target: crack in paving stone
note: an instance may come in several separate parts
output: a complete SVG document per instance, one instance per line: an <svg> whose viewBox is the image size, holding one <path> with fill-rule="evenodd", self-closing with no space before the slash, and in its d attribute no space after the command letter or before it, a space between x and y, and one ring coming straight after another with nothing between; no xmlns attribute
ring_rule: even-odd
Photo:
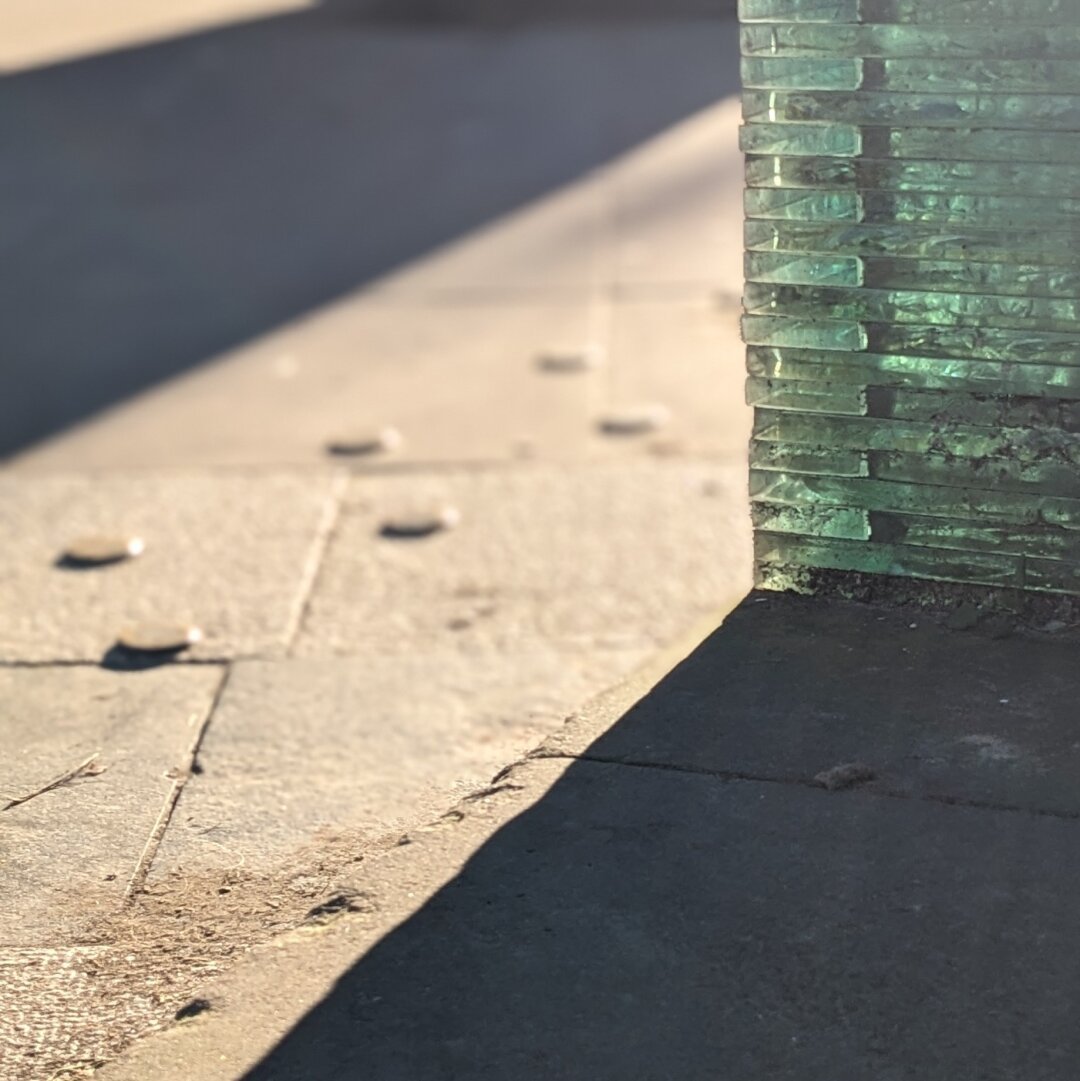
<svg viewBox="0 0 1080 1081"><path fill-rule="evenodd" d="M348 472L338 471L333 477L318 526L302 571L284 639L286 656L292 655L310 610L325 557L341 519L348 485Z"/></svg>
<svg viewBox="0 0 1080 1081"><path fill-rule="evenodd" d="M99 776L108 768L97 761L100 752L95 752L78 765L66 771L55 778L35 789L23 795L11 798L0 807L0 811L6 811L26 803L36 797L71 783L80 778Z"/></svg>
<svg viewBox="0 0 1080 1081"><path fill-rule="evenodd" d="M585 753L573 754L540 748L528 755L530 761L552 760L585 761L641 769L685 773L713 778L723 782L746 782L809 788L820 792L830 790L815 778L795 776L772 776L739 771L712 769L659 762L602 756ZM850 786L832 789L837 794L857 791L868 796L906 801L937 803L946 806L1007 813L1016 813L1069 821L1080 820L1080 811L1067 811L1025 806L994 801L988 801L937 793L917 793L888 787L871 787L869 780Z"/></svg>
<svg viewBox="0 0 1080 1081"><path fill-rule="evenodd" d="M208 707L196 729L184 764L177 768L172 780L172 785L125 890L125 898L129 903L133 897L144 889L149 872L184 788L192 776L203 772L198 765L198 754L210 724L222 699L232 671L231 666L226 666L223 670Z"/></svg>

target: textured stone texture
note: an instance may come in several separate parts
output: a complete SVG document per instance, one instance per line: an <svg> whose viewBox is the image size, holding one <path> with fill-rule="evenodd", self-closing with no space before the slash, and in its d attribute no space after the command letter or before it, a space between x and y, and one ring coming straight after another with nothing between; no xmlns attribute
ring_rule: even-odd
<svg viewBox="0 0 1080 1081"><path fill-rule="evenodd" d="M216 668L190 667L117 674L82 667L0 670L0 805L35 791L95 754L102 772L67 783L0 812L0 850L4 870L0 878L0 946L68 943L83 919L117 909L174 785L168 771L184 767L222 674Z"/></svg>
<svg viewBox="0 0 1080 1081"><path fill-rule="evenodd" d="M738 94L730 95L674 125L616 161L604 176L610 212L611 244L604 249L606 275L628 296L719 293L735 299L741 294L743 278L741 201L744 184L742 155L738 147L738 130L741 120ZM725 48L717 41L717 58L722 64Z"/></svg>
<svg viewBox="0 0 1080 1081"><path fill-rule="evenodd" d="M484 787L499 768L526 753L594 693L616 681L642 657L631 651L577 657L561 655L549 647L534 645L530 651L514 650L482 657L445 649L363 659L241 663L236 666L199 754L201 772L187 784L153 869L156 876L218 868L270 869L303 845L346 829L362 843L378 841L436 816L467 793Z"/></svg>
<svg viewBox="0 0 1080 1081"><path fill-rule="evenodd" d="M102 660L124 625L141 620L190 623L203 629L204 640L189 652L194 658L280 652L295 622L306 567L332 490L328 474L217 475L131 473L124 475L20 479L11 474L0 475L0 545L7 555L0 569L0 661ZM146 551L137 561L78 571L55 565L70 539L89 532L130 530L146 540Z"/></svg>
<svg viewBox="0 0 1080 1081"><path fill-rule="evenodd" d="M742 353L736 306L707 297L671 301L663 298L616 306L611 310L610 349L614 361L607 376L606 399L614 406L644 402L664 404L670 411L670 421L654 435L642 440L645 448L658 455L704 454L733 462L744 462L751 429L751 411L743 405L744 378L741 366L732 362ZM602 449L605 454L618 455L626 452L625 440L608 439Z"/></svg>
<svg viewBox="0 0 1080 1081"><path fill-rule="evenodd" d="M393 477L357 477L352 480L339 526L330 545L297 646L300 655L402 653L449 641L471 650L498 649L540 639L572 653L611 648L648 648L665 644L702 616L735 603L749 587L748 525L740 496L744 477L740 467L658 462L571 470L546 467L508 471L479 471ZM415 542L379 538L378 523L397 506L419 500L445 500L460 510L461 524L454 530Z"/></svg>
<svg viewBox="0 0 1080 1081"><path fill-rule="evenodd" d="M550 751L697 770L726 772L808 783L820 772L855 761L874 769L871 791L1080 816L1080 746L1074 714L1076 639L994 638L995 628L951 631L930 616L837 601L825 603L788 595L753 594L651 693L620 719L600 703L549 739ZM672 701L680 703L676 720L669 713Z"/></svg>
<svg viewBox="0 0 1080 1081"><path fill-rule="evenodd" d="M535 354L553 345L582 345L593 339L586 303L472 304L461 306L411 302L370 303L359 299L273 334L132 403L102 422L31 454L24 464L35 469L56 468L79 454L91 465L113 467L135 446L146 465L201 464L317 463L324 459L327 442L356 429L394 426L404 439L399 450L354 463L361 466L406 461L511 459L526 454L565 459L581 458L590 437L590 417L601 401L602 385L595 374L560 380L535 371ZM236 402L246 403L242 423L237 420Z"/></svg>
<svg viewBox="0 0 1080 1081"><path fill-rule="evenodd" d="M405 418L464 438L442 444L443 454L513 456L512 442L531 434L555 456L565 457L576 406L524 377L517 392L509 373L556 337L577 338L574 316L555 311L532 334L524 321L490 358L482 322L501 318L493 311L448 318L442 336L431 339L423 304L584 308L621 290L616 254L640 228L649 251L634 281L648 290L652 273L699 293L718 287L701 233L739 229L738 192L719 211L708 180L737 163L737 29L731 21L551 24L497 34L463 28L377 26L334 3L12 77L0 116L0 142L11 147L3 178L20 211L0 236L0 252L20 270L5 280L0 348L9 359L11 389L0 402L0 454L14 453L83 421L86 426L26 455L25 467L50 468L235 461L270 463L310 458L339 420L335 406L354 411L373 401L393 412L408 406L407 400L385 400L377 379L364 400L356 372L388 365L410 369L411 322L430 337L429 363L443 385ZM351 332L334 311L341 301L360 310L388 301L387 285L409 295L411 310L385 315L390 331ZM482 440L474 418L531 394L537 432L515 431L513 411ZM321 363L343 393L312 399ZM240 356L252 365L246 379L226 373ZM89 170L83 146L110 147ZM336 360L323 357L328 334L335 334ZM737 244L723 250L737 276ZM709 216L708 226L690 225L696 211ZM240 416L218 402L244 402Z"/></svg>
<svg viewBox="0 0 1080 1081"><path fill-rule="evenodd" d="M201 1021L142 1043L102 1074L105 1079L325 1081L359 1073L380 1081L457 1077L494 1080L521 1074L564 1081L736 1077L750 1081L832 1081L839 1076L952 1081L957 1077L1071 1079L1080 1045L1071 1005L1080 989L1074 908L1076 821L766 783L732 782L683 772L583 762L529 764L508 778L525 788L465 807L465 819L424 835L363 871L370 909L323 934L295 936L252 958L204 991L218 1007Z"/></svg>

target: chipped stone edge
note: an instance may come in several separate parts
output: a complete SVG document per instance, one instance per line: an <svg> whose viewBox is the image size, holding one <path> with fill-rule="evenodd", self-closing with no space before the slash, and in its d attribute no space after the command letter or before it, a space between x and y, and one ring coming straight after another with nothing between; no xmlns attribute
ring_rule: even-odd
<svg viewBox="0 0 1080 1081"><path fill-rule="evenodd" d="M737 607L737 602L700 620L676 640L568 718L562 731L545 739L537 748L501 769L485 787L468 794L438 817L401 835L396 846L371 858L364 892L376 902L371 910L349 913L328 923L298 927L254 949L245 959L199 989L198 997L208 1004L198 1015L141 1038L94 1075L108 1081L234 1081L255 1066L330 990L337 979L382 938L409 919L462 870L470 858L503 826L543 798L577 759L570 747L586 744L615 722L691 652Z"/></svg>

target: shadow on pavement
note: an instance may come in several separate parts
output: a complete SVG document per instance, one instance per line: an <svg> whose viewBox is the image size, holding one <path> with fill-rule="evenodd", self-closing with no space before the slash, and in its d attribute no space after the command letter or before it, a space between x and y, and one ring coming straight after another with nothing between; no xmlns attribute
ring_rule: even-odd
<svg viewBox="0 0 1080 1081"><path fill-rule="evenodd" d="M1005 643L851 605L751 597L715 634L591 745L542 798L495 834L448 885L358 961L264 1061L248 1073L247 1081L558 1079L565 1081L836 1080L1071 1079L1080 1045L1074 1007L1080 988L1077 843L1080 794L1070 644L1015 639ZM878 779L864 789L828 793L812 783L815 772L856 757L873 765ZM524 771L554 770L555 763L533 762ZM572 751L573 726L558 738Z"/></svg>
<svg viewBox="0 0 1080 1081"><path fill-rule="evenodd" d="M334 4L0 78L0 259L0 348L6 392L0 399L0 456L20 448L322 304L571 181L738 88L737 31L732 21L555 24L526 31L382 25Z"/></svg>

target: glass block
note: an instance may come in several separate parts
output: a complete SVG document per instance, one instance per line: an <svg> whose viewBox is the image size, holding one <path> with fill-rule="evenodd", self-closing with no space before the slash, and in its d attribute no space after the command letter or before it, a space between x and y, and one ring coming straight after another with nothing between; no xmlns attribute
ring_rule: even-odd
<svg viewBox="0 0 1080 1081"><path fill-rule="evenodd" d="M743 338L748 343L784 346L784 345L835 350L864 350L869 342L865 330L859 323L830 322L750 315L745 315L742 320Z"/></svg>
<svg viewBox="0 0 1080 1081"><path fill-rule="evenodd" d="M746 400L755 407L750 482L759 585L811 590L850 572L1080 595L1080 181L1080 0L740 0L746 187L744 333L747 346Z"/></svg>
<svg viewBox="0 0 1080 1081"><path fill-rule="evenodd" d="M967 583L999 587L1019 587L1023 559L1019 556L876 544L853 541L790 536L758 532L755 537L755 558L762 569L763 583L767 588L775 578L766 576L766 569L772 567L787 568L789 572L797 568L813 568Z"/></svg>
<svg viewBox="0 0 1080 1081"><path fill-rule="evenodd" d="M1054 430L1017 428L990 428L949 421L912 421L895 419L837 415L757 408L752 432L757 439L803 445L836 447L848 450L879 450L917 454L948 453L960 459L1006 458L1021 462L1050 461L1073 466L1080 464L1080 437Z"/></svg>
<svg viewBox="0 0 1080 1081"><path fill-rule="evenodd" d="M863 213L861 196L856 192L820 192L801 189L761 188L750 188L744 192L744 208L748 217L757 218L804 221L857 222L862 221Z"/></svg>
<svg viewBox="0 0 1080 1081"><path fill-rule="evenodd" d="M904 24L882 25L856 25L805 23L748 23L740 30L743 56L824 57L849 56L864 58L915 58L941 61L1002 59L1035 61L1080 59L1080 26L1074 25L1075 18L1063 25L1017 25L1008 15L996 19L984 19L970 25L946 24L935 26Z"/></svg>
<svg viewBox="0 0 1080 1081"><path fill-rule="evenodd" d="M1080 199L1038 197L851 190L817 190L771 186L746 189L743 205L749 218L815 222L861 222L895 224L918 223L965 226L975 229L1014 230L1050 228L1059 223L1080 222Z"/></svg>
<svg viewBox="0 0 1080 1081"><path fill-rule="evenodd" d="M741 22L877 23L898 23L922 25L983 24L995 19L1006 21L1021 20L1026 24L1058 25L1076 15L1075 0L948 0L935 4L920 0L739 0L738 12Z"/></svg>
<svg viewBox="0 0 1080 1081"><path fill-rule="evenodd" d="M811 507L795 507L787 505L756 503L753 507L752 520L755 530L768 532L859 540L870 540L869 512L855 508Z"/></svg>
<svg viewBox="0 0 1080 1081"><path fill-rule="evenodd" d="M858 477L869 477L869 456L868 452L839 450L828 447L803 447L755 439L752 448L752 458L755 469L785 471L815 475Z"/></svg>
<svg viewBox="0 0 1080 1081"><path fill-rule="evenodd" d="M848 478L752 470L750 484L754 504L779 504L800 507L829 506L855 508L878 512L907 513L939 518L961 524L966 523L1031 526L1048 524L1080 532L1080 502L1073 499L1018 492L999 492L994 490L881 481L876 479Z"/></svg>
<svg viewBox="0 0 1080 1081"><path fill-rule="evenodd" d="M1038 260L1047 265L1076 265L1076 242L1067 230L1057 230L1042 234L1030 229L999 230L936 226L910 222L865 224L857 223L747 220L743 229L747 250L794 251L805 253L818 252L831 255L879 255L897 258L925 258L962 261L1029 263Z"/></svg>
<svg viewBox="0 0 1080 1081"><path fill-rule="evenodd" d="M907 191L953 195L1013 195L1021 191L1025 196L1054 199L1080 197L1080 172L1071 163L1019 164L1008 162L965 162L826 157L786 157L770 155L748 155L746 162L746 180L749 187L807 188L819 191L859 189L866 191Z"/></svg>
<svg viewBox="0 0 1080 1081"><path fill-rule="evenodd" d="M1046 494L1072 499L1080 499L1080 473L1070 464L1051 461L1020 462L1009 459L964 459L949 455L911 455L899 453L865 452L867 474L877 479L919 484L927 484ZM766 453L759 462L755 452L755 466L766 469L775 456ZM789 470L800 471L798 465L789 465ZM797 455L790 455L793 462Z"/></svg>
<svg viewBox="0 0 1080 1081"><path fill-rule="evenodd" d="M828 256L800 253L750 251L746 253L744 265L746 281L779 284L857 286L864 285L879 289L920 289L936 292L1067 298L1080 297L1080 268L1017 263L1011 264L955 260L901 259L849 256Z"/></svg>
<svg viewBox="0 0 1080 1081"><path fill-rule="evenodd" d="M964 293L893 290L747 282L743 294L747 314L768 314L779 311L799 320L816 318L875 323L937 325L966 327L977 321L980 326L999 329L1036 330L1040 328L1067 333L1075 327L1080 309L1080 299L1004 296Z"/></svg>
<svg viewBox="0 0 1080 1081"><path fill-rule="evenodd" d="M948 62L917 57L883 60L875 70L873 85L881 90L920 92L929 89L962 93L990 89L1003 93L1044 93L1050 88L1059 93L1080 93L1080 68L1070 60L1050 60L1045 57L1038 61L984 57L956 56ZM806 89L818 88L807 83ZM790 63L807 62L792 59Z"/></svg>
<svg viewBox="0 0 1080 1081"><path fill-rule="evenodd" d="M746 404L761 408L788 409L800 412L809 411L843 415L866 415L867 406L865 387L840 384L812 383L762 379L751 377L746 382Z"/></svg>
<svg viewBox="0 0 1080 1081"><path fill-rule="evenodd" d="M775 59L766 57L742 58L740 70L744 87L818 89L857 89L863 84L863 70L861 60L854 58Z"/></svg>
<svg viewBox="0 0 1080 1081"><path fill-rule="evenodd" d="M751 124L743 125L740 131L740 149L745 153L821 156L851 156L861 152L861 137L858 128L848 125L804 124Z"/></svg>
<svg viewBox="0 0 1080 1081"><path fill-rule="evenodd" d="M922 387L934 389L952 389L965 384L973 393L993 393L1080 399L1080 368L1029 363L1022 365L990 361L894 354L846 352L761 345L751 345L747 351L748 373L755 377L813 381L841 382L888 387Z"/></svg>
<svg viewBox="0 0 1080 1081"><path fill-rule="evenodd" d="M1080 97L1073 95L1051 95L938 92L934 93L844 92L801 90L747 90L743 93L743 117L748 122L847 124L857 126L915 126L928 128L989 127L1001 130L1020 129L1076 131L1080 122Z"/></svg>

